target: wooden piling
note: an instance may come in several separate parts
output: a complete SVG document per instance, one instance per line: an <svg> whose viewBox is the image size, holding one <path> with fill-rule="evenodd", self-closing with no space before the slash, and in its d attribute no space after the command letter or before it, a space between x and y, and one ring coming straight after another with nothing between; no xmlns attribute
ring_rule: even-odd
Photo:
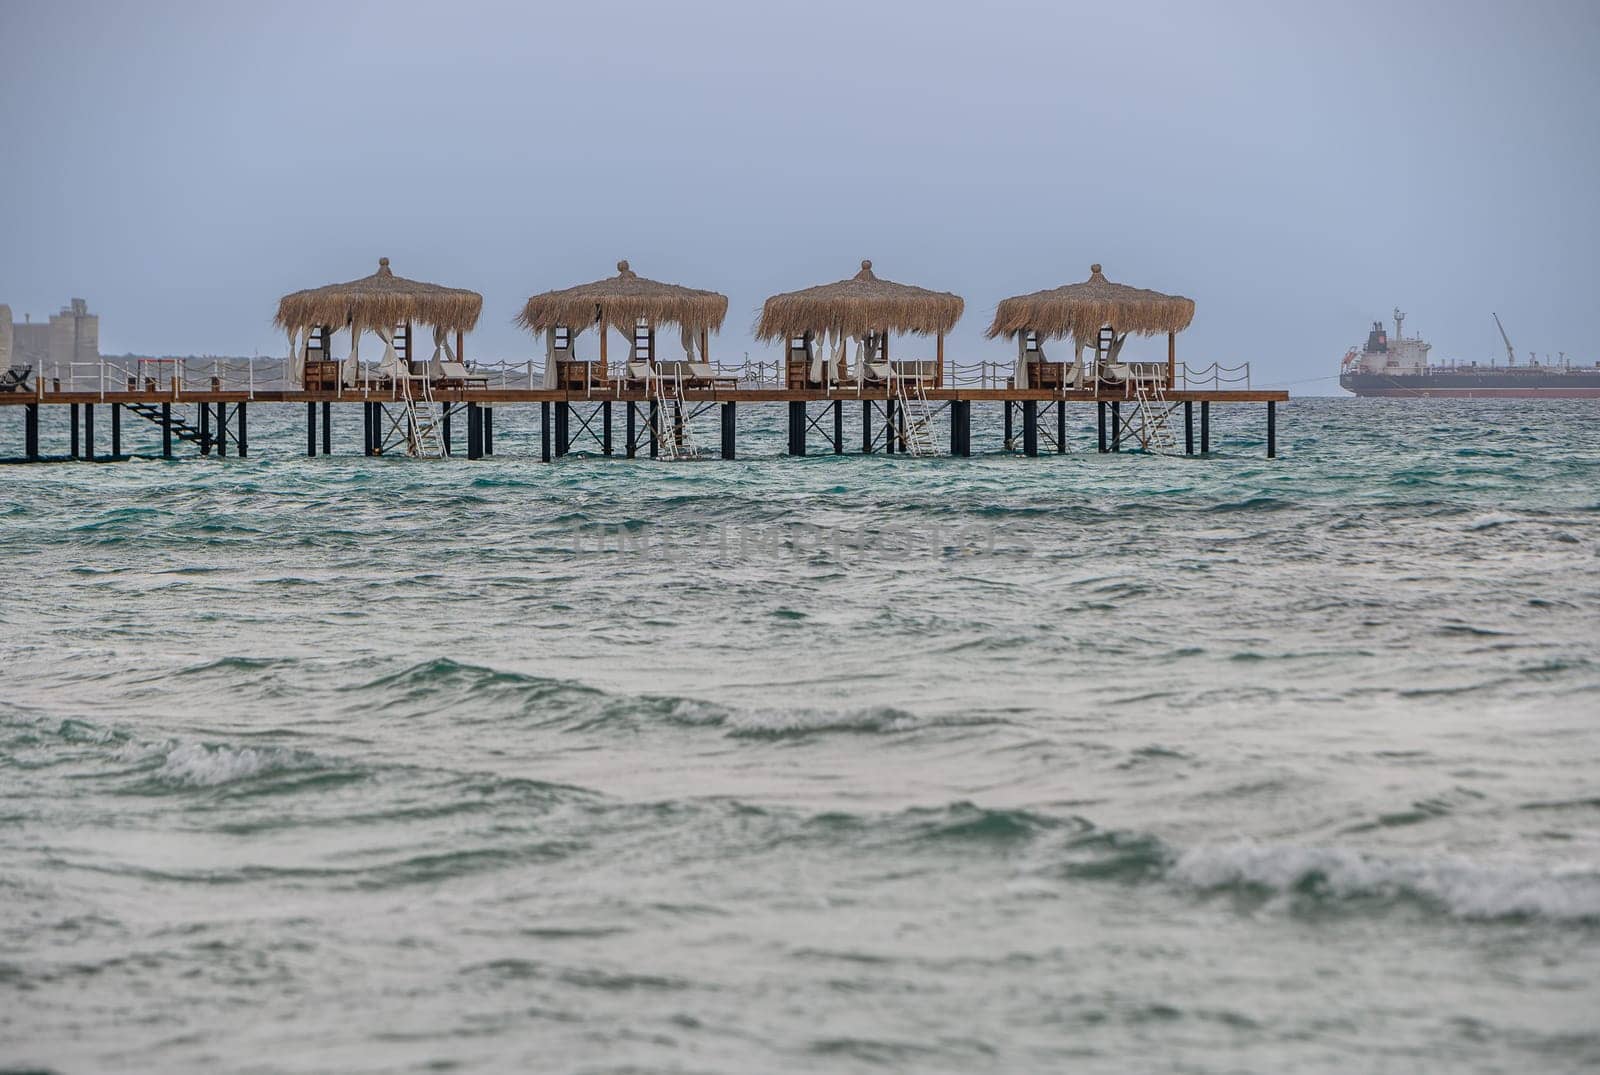
<svg viewBox="0 0 1600 1075"><path fill-rule="evenodd" d="M725 460L734 460L736 456L736 404L732 402L720 403L721 435L721 457Z"/></svg>
<svg viewBox="0 0 1600 1075"><path fill-rule="evenodd" d="M950 454L954 457L970 457L970 413L971 403L967 401L952 401L950 405L951 430L950 435Z"/></svg>
<svg viewBox="0 0 1600 1075"><path fill-rule="evenodd" d="M540 402L541 461L545 463L551 463L552 457L551 403L547 402Z"/></svg>
<svg viewBox="0 0 1600 1075"><path fill-rule="evenodd" d="M71 422L73 458L104 460L140 450L122 442L122 409L132 406L161 425L163 455L169 458L173 441L193 442L203 455L243 454L245 392L235 391L184 391L180 402L140 388L138 380L130 390L68 392L39 399L0 395L0 417L5 406L31 407L35 426L42 425L46 407L64 408L63 426ZM1043 441L1054 435L1057 452L1065 452L1072 426L1066 411L1075 405L1096 405L1097 448L1118 452L1131 426L1125 424L1121 397L1097 399L1090 393L1070 390L933 388L927 392L931 404L950 408L949 451L952 456L970 456L972 404L1001 403L1010 451L1037 456ZM587 400L559 391L505 388L471 393L451 406L459 411L470 401L476 411L478 458L493 455L493 406L503 403L539 403L541 457L548 438L551 460L576 449L579 435L592 427L596 448L617 455L617 403L627 407L632 423L628 442L635 455L642 456L644 389L621 384L615 392ZM660 458L660 437L688 435L689 415L730 404L790 405L795 454L811 454L810 432L815 428L834 455L845 452L845 398L818 388L777 390L706 386L686 393L678 406L662 413L658 402L650 429ZM1213 403L1267 403L1264 451L1268 458L1278 458L1278 407L1288 394L1271 390L1185 390L1166 401L1170 410L1183 405L1182 452L1192 456L1211 454L1210 411ZM338 403L362 405L363 454L382 455L384 404L358 394L339 400L322 399L326 392L266 391L248 399L277 406L307 404L307 456L332 453L332 413ZM860 397L862 452L883 448L896 456L909 451L913 410L902 405L898 395L874 390L871 398ZM112 409L108 445L98 444L92 424L105 426L104 407ZM595 412L574 430L572 407ZM1053 428L1043 427L1053 406L1056 410ZM879 418L888 422L880 436L874 437Z"/></svg>

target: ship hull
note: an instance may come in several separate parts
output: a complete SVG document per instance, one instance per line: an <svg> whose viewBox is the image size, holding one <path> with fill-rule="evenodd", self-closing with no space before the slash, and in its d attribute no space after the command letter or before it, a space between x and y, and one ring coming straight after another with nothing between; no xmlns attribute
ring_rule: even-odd
<svg viewBox="0 0 1600 1075"><path fill-rule="evenodd" d="M1567 399L1600 398L1600 373L1584 373L1458 375L1454 374L1407 375L1347 374L1340 376L1340 386L1360 397L1417 398L1476 398Z"/></svg>

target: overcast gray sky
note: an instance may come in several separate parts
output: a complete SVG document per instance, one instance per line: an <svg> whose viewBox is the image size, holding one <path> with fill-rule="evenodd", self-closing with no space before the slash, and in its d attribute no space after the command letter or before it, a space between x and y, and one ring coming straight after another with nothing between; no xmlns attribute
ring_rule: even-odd
<svg viewBox="0 0 1600 1075"><path fill-rule="evenodd" d="M6 135L0 178L0 301L40 318L78 294L101 313L104 352L276 354L286 347L269 323L282 292L368 274L385 254L400 274L482 291L486 308L469 353L521 359L534 347L510 322L527 294L609 275L623 256L643 275L726 292L732 308L713 356L738 357L765 295L848 276L866 256L886 278L959 292L968 304L950 351L964 362L1008 352L981 335L998 298L1081 279L1098 260L1112 279L1193 296L1199 312L1179 351L1192 362L1252 360L1257 378L1332 393L1338 357L1397 303L1442 357L1485 360L1500 353L1489 311L1499 311L1519 348L1599 359L1600 2L1033 2L581 3L92 3L0 0L0 99Z"/></svg>

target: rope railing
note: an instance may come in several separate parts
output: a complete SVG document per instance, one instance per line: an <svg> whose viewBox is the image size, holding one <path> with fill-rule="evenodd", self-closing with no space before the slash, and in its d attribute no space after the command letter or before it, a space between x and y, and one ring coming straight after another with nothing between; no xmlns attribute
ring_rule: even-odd
<svg viewBox="0 0 1600 1075"><path fill-rule="evenodd" d="M1250 366L1248 362L1233 366L1223 366L1213 361L1209 366L1192 370L1187 363L1179 363L1177 369L1178 387L1187 390L1221 390L1225 387L1249 389L1250 385Z"/></svg>

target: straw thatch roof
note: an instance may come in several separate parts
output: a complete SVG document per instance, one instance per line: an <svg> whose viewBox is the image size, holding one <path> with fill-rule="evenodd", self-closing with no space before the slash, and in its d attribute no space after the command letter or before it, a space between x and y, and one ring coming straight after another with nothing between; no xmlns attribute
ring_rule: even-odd
<svg viewBox="0 0 1600 1075"><path fill-rule="evenodd" d="M618 275L567 289L550 291L531 297L516 322L535 332L559 326L581 329L593 323L603 313L607 323L627 332L642 318L653 325L676 324L695 332L719 330L727 313L728 297L718 293L655 281L635 275L626 260L617 262Z"/></svg>
<svg viewBox="0 0 1600 1075"><path fill-rule="evenodd" d="M1182 331L1191 323L1195 308L1194 300L1107 281L1099 264L1093 264L1088 281L1006 299L998 304L993 322L987 331L988 338L1031 331L1047 338L1093 339L1103 326L1111 326L1120 334L1152 335Z"/></svg>
<svg viewBox="0 0 1600 1075"><path fill-rule="evenodd" d="M853 278L767 298L756 331L757 339L772 340L828 331L847 336L858 336L877 331L925 334L948 332L963 313L964 303L960 296L880 279L872 273L870 260L862 260L861 269Z"/></svg>
<svg viewBox="0 0 1600 1075"><path fill-rule="evenodd" d="M457 331L471 331L481 312L482 296L475 292L405 279L392 274L387 257L382 257L377 272L361 279L292 293L281 298L274 323L281 328L296 330L323 324L337 329L350 325L366 330L412 322Z"/></svg>

